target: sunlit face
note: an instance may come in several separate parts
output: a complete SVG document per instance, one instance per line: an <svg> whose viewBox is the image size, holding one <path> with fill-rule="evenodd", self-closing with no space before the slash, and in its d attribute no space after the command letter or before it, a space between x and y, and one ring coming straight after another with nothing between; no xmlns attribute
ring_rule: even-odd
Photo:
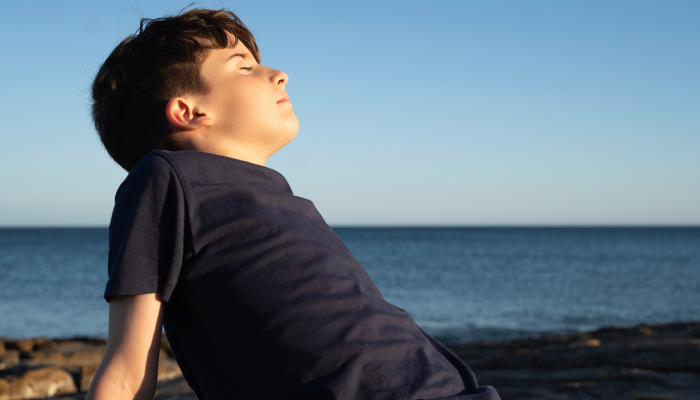
<svg viewBox="0 0 700 400"><path fill-rule="evenodd" d="M235 47L211 50L201 68L201 73L209 89L206 95L201 96L201 101L214 120L213 130L220 140L228 141L246 151L268 153L268 156L283 147L295 137L299 128L298 121L285 89L289 77L283 72L258 64L249 50L239 41Z"/></svg>

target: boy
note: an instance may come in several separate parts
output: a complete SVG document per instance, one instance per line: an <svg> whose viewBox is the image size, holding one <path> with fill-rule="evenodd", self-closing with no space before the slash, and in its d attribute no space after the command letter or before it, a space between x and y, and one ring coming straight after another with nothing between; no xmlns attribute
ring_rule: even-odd
<svg viewBox="0 0 700 400"><path fill-rule="evenodd" d="M110 302L108 348L88 394L89 399L153 399L162 324L184 376L198 399L499 399L491 387L479 387L471 371L463 362L419 328L407 312L386 302L367 274L309 201L295 196L282 175L263 166L268 158L294 138L299 125L284 87L289 80L285 73L261 65L255 38L234 14L225 10L194 9L173 17L143 21L138 33L123 40L100 67L92 87L94 123L109 156L130 173L118 190L110 226L109 277L104 297Z"/></svg>

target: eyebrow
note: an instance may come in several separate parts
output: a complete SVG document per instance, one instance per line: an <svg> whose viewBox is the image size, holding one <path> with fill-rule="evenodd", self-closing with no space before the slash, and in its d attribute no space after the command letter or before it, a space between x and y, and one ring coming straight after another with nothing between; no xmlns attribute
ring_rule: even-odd
<svg viewBox="0 0 700 400"><path fill-rule="evenodd" d="M248 55L244 53L236 53L227 57L224 62L225 63L232 59L236 57L240 57L244 59L248 58Z"/></svg>

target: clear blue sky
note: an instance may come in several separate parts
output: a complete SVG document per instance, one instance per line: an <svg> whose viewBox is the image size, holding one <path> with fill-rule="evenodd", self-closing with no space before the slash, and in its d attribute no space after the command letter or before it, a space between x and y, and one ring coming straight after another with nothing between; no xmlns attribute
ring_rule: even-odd
<svg viewBox="0 0 700 400"><path fill-rule="evenodd" d="M700 224L700 1L358 1L346 2L308 1L197 2L198 6L232 9L250 27L260 43L263 63L289 73L288 91L302 126L296 140L269 160L268 166L285 174L296 194L311 199L331 225L576 225ZM0 225L108 225L115 190L126 175L103 151L88 116L88 90L95 71L118 41L136 29L140 16L155 17L178 11L190 1L30 1L4 3L0 28L2 59L0 66Z"/></svg>

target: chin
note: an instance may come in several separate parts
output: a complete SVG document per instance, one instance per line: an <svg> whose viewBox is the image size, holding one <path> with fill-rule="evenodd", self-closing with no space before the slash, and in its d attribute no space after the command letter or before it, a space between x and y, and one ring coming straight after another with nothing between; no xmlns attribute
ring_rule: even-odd
<svg viewBox="0 0 700 400"><path fill-rule="evenodd" d="M292 125L288 125L280 127L274 134L274 136L271 136L269 142L272 145L274 142L274 147L271 154L273 154L284 147L289 143L295 138L297 134L299 129L297 124Z"/></svg>
<svg viewBox="0 0 700 400"><path fill-rule="evenodd" d="M282 142L280 148L284 147L285 146L293 140L296 136L298 132L298 129L286 133L283 137L282 135Z"/></svg>
<svg viewBox="0 0 700 400"><path fill-rule="evenodd" d="M294 119L287 122L281 131L282 135L280 135L285 138L284 146L293 140L297 136L299 129L299 124L298 120L295 115Z"/></svg>

